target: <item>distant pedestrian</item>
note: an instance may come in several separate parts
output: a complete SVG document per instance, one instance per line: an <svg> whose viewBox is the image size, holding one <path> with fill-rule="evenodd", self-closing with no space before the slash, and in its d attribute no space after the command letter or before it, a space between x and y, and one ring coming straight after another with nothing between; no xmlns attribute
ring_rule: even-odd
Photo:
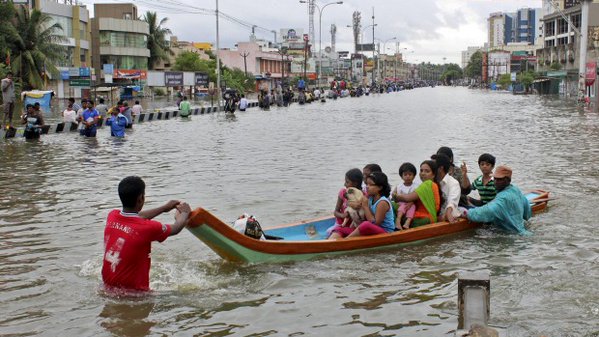
<svg viewBox="0 0 599 337"><path fill-rule="evenodd" d="M26 139L36 139L40 138L41 133L43 128L41 128L44 124L44 120L40 110L36 110L34 106L28 103L26 107L27 110L25 114L23 115L22 120L25 125L24 135Z"/></svg>
<svg viewBox="0 0 599 337"><path fill-rule="evenodd" d="M2 79L1 84L1 88L3 100L4 114L2 126L10 125L12 120L15 104L15 93L14 82L12 78L13 76L12 72L8 71L6 78Z"/></svg>
<svg viewBox="0 0 599 337"><path fill-rule="evenodd" d="M82 107L80 104L76 103L74 97L73 99L72 97L68 99L70 105L71 104L72 106L74 111L78 112Z"/></svg>
<svg viewBox="0 0 599 337"><path fill-rule="evenodd" d="M73 110L73 108L71 104L69 104L62 114L63 118L63 122L68 124L71 123L76 123L77 113L77 112Z"/></svg>
<svg viewBox="0 0 599 337"><path fill-rule="evenodd" d="M85 103L87 103L87 109L83 112L82 117L83 131L82 129L81 135L88 137L96 137L98 118L99 120L99 115L98 111L94 107L94 103L91 99Z"/></svg>
<svg viewBox="0 0 599 337"><path fill-rule="evenodd" d="M182 102L180 102L179 107L179 115L182 117L188 117L190 114L191 105L189 101L188 100L187 96L184 96Z"/></svg>
<svg viewBox="0 0 599 337"><path fill-rule="evenodd" d="M125 137L125 129L127 125L127 118L120 112L118 108L114 107L110 110L112 116L107 119L106 124L111 127L111 136L121 138Z"/></svg>
<svg viewBox="0 0 599 337"><path fill-rule="evenodd" d="M248 106L248 100L246 99L244 94L241 94L241 98L239 102L239 110L242 111L246 111L246 110Z"/></svg>
<svg viewBox="0 0 599 337"><path fill-rule="evenodd" d="M131 109L133 118L134 120L136 116L140 115L143 111L143 109L138 100L136 100L135 103Z"/></svg>
<svg viewBox="0 0 599 337"><path fill-rule="evenodd" d="M99 99L99 103L96 107L96 111L97 110L101 119L108 118L111 116L107 116L108 112L108 107L105 103L105 100L102 98Z"/></svg>
<svg viewBox="0 0 599 337"><path fill-rule="evenodd" d="M128 102L126 101L123 102L122 114L127 118L128 122L126 128L132 128L133 121L131 108L128 106Z"/></svg>

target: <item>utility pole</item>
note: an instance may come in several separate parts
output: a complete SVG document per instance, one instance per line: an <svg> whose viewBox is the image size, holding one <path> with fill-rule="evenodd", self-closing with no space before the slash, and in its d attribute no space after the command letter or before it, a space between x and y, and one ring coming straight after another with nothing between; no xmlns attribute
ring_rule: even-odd
<svg viewBox="0 0 599 337"><path fill-rule="evenodd" d="M244 61L244 71L246 78L247 76L247 64L246 60L247 56L249 56L250 53L248 52L247 52L240 53L240 56L243 57Z"/></svg>
<svg viewBox="0 0 599 337"><path fill-rule="evenodd" d="M219 11L218 0L216 0L216 49L217 71L217 103L218 111L222 110L221 109L221 95L220 90L221 90L220 86L221 78L220 59L219 38Z"/></svg>
<svg viewBox="0 0 599 337"><path fill-rule="evenodd" d="M308 43L308 39L305 39L304 56L304 80L306 83L306 88L307 86L307 53L309 44Z"/></svg>
<svg viewBox="0 0 599 337"><path fill-rule="evenodd" d="M372 9L372 18L373 22L372 27L372 43L373 57L373 61L372 80L372 85L376 84L375 83L376 66L375 47L375 25L374 6Z"/></svg>

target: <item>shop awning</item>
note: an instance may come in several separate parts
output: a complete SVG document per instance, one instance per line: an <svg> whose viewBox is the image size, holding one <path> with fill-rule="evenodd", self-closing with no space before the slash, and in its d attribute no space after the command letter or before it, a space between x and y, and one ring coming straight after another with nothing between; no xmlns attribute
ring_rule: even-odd
<svg viewBox="0 0 599 337"><path fill-rule="evenodd" d="M534 79L533 83L537 83L549 81L552 79L548 78L540 78L535 80Z"/></svg>

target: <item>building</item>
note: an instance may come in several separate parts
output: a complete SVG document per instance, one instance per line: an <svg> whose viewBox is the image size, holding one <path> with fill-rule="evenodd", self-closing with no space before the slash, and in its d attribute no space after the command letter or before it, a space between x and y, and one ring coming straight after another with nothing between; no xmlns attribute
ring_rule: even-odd
<svg viewBox="0 0 599 337"><path fill-rule="evenodd" d="M102 74L106 83L113 80L109 77L113 75L115 81L144 80L147 73L150 51L147 47L149 28L147 23L138 19L137 7L130 3L119 3L101 4L95 3L94 8L94 17L91 21L92 49L92 64L97 75ZM102 73L102 69L108 71Z"/></svg>
<svg viewBox="0 0 599 337"><path fill-rule="evenodd" d="M488 19L488 38L489 50L492 50L504 44L505 30L504 32L505 22L504 14L500 12L495 13L491 13Z"/></svg>
<svg viewBox="0 0 599 337"><path fill-rule="evenodd" d="M279 53L277 49L269 47L267 42L258 40L246 42L239 42L236 49L221 49L219 52L220 59L222 64L230 68L237 68L255 76L257 80L265 80L272 89L275 81L280 81L283 77L283 72L285 77L290 77L291 63L294 61L292 56Z"/></svg>
<svg viewBox="0 0 599 337"><path fill-rule="evenodd" d="M504 43L527 43L533 45L537 43L541 14L541 9L522 8L517 10L515 13L508 13L504 14Z"/></svg>
<svg viewBox="0 0 599 337"><path fill-rule="evenodd" d="M36 9L48 15L52 18L52 24L59 23L62 27L62 35L66 38L66 42L60 44L66 47L66 52L65 56L57 66L60 67L87 67L91 65L91 53L90 49L91 45L90 28L89 23L90 19L89 12L85 5L76 4L72 5L50 0L42 0L34 1L32 0L27 2L27 6L31 9Z"/></svg>
<svg viewBox="0 0 599 337"><path fill-rule="evenodd" d="M462 51L461 64L462 69L465 69L469 62L473 54L482 49L481 47L471 46L464 51Z"/></svg>
<svg viewBox="0 0 599 337"><path fill-rule="evenodd" d="M560 1L558 10L547 0L545 0L543 7L545 15L542 20L543 45L537 49L537 71L544 76L538 80L538 92L543 93L560 94L577 97L578 93L579 61L581 52L586 52L587 63L585 67L599 62L599 0L594 0L589 5L589 12L588 43L586 51L581 51L579 37L576 31L581 29L581 6L579 1L566 0ZM599 96L597 83L587 83L586 94L596 101Z"/></svg>
<svg viewBox="0 0 599 337"><path fill-rule="evenodd" d="M171 70L174 66L177 58L181 53L186 52L192 52L197 54L201 60L208 60L211 58L207 53L212 51L212 44L207 42L197 42L179 41L176 36L171 36L169 42L169 47L173 53L171 56L169 53L169 61L164 61L160 60L154 67L154 70L161 71L167 70Z"/></svg>
<svg viewBox="0 0 599 337"><path fill-rule="evenodd" d="M378 59L378 68L380 75L379 79L386 81L392 81L397 80L401 78L401 69L403 61L402 55L401 53L397 53L393 55L381 54Z"/></svg>

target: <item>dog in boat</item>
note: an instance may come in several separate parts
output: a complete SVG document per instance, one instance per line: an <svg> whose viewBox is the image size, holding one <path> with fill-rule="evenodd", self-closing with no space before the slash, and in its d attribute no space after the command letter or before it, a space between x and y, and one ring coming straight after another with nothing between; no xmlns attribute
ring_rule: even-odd
<svg viewBox="0 0 599 337"><path fill-rule="evenodd" d="M351 228L355 228L359 226L365 219L365 215L364 211L361 206L362 200L364 196L362 191L353 187L351 187L346 190L347 206L345 212L347 216L341 226L343 227L350 226Z"/></svg>

